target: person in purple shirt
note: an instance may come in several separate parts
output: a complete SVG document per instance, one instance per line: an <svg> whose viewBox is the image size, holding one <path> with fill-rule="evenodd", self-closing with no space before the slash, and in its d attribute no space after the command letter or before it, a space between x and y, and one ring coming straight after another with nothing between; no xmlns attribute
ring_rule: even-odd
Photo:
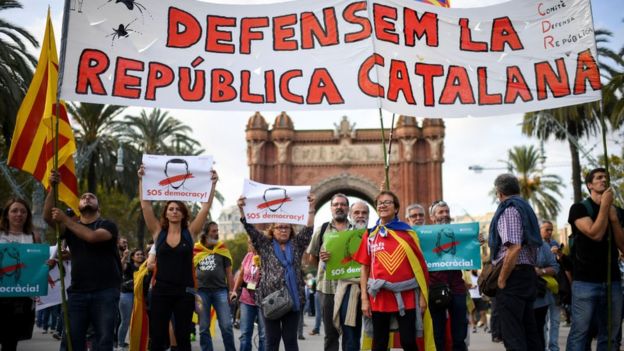
<svg viewBox="0 0 624 351"><path fill-rule="evenodd" d="M444 308L429 306L433 324L435 342L437 350L444 350L447 321L449 317L451 321L452 351L463 351L468 350L465 341L467 334L467 330L468 326L466 301L467 289L460 270L448 270L444 271L429 272L430 286L442 284L446 284L450 287L452 298L448 306ZM430 206L429 213L434 224L448 224L451 222L449 205L445 202L441 200L435 202Z"/></svg>
<svg viewBox="0 0 624 351"><path fill-rule="evenodd" d="M527 201L520 197L520 185L518 180L513 174L501 174L495 180L494 184L497 197L500 203L490 225L489 245L491 250L492 264L495 266L502 265L498 280L498 289L496 295L496 307L498 312L501 334L505 348L509 350L543 350L544 346L538 334L533 308L536 297L537 275L535 269L537 257L537 248L543 244L536 215Z"/></svg>

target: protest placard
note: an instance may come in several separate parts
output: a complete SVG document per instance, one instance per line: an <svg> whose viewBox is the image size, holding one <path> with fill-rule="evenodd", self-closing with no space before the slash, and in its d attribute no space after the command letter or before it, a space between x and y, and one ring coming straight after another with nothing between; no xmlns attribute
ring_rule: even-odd
<svg viewBox="0 0 624 351"><path fill-rule="evenodd" d="M47 294L48 283L47 279L49 269L46 263L49 255L48 245L42 244L1 243L0 246L0 297L38 296Z"/></svg>
<svg viewBox="0 0 624 351"><path fill-rule="evenodd" d="M414 227L420 241L421 248L429 271L460 270L481 269L480 243L478 239L479 229L479 225L476 221L470 223L447 224L418 226Z"/></svg>
<svg viewBox="0 0 624 351"><path fill-rule="evenodd" d="M590 0L566 0L547 2L540 0L513 1L476 8L441 8L409 0L302 0L265 4L220 4L188 0L143 0L134 1L85 1L79 10L68 10L68 28L66 32L61 97L66 100L108 104L170 108L255 111L259 108L274 110L347 109L383 108L396 113L426 117L456 117L472 115L500 115L547 109L599 100L601 87L590 4Z"/></svg>
<svg viewBox="0 0 624 351"><path fill-rule="evenodd" d="M206 202L210 194L212 186L211 173L213 161L211 156L167 156L143 154L143 161L145 173L142 179L142 189L143 199L148 200L172 200Z"/></svg>
<svg viewBox="0 0 624 351"><path fill-rule="evenodd" d="M48 291L46 295L41 295L35 299L35 307L37 311L56 305L61 304L61 288L60 271L57 264L49 270L48 279ZM65 277L64 281L66 290L68 289L71 283L71 265L69 261L65 260L63 262L65 270ZM52 245L49 249L50 254L49 258L52 259L56 257L57 245Z"/></svg>
<svg viewBox="0 0 624 351"><path fill-rule="evenodd" d="M337 232L327 232L323 234L324 249L330 253L330 258L326 263L326 279L330 280L356 278L360 276L361 265L352 258L359 248L365 229L356 230Z"/></svg>
<svg viewBox="0 0 624 351"><path fill-rule="evenodd" d="M247 222L252 223L288 223L302 225L307 225L309 208L309 204L307 197L310 192L310 186L295 186L273 185L264 184L245 179L243 187L243 192L242 196L246 197L246 203L244 209Z"/></svg>

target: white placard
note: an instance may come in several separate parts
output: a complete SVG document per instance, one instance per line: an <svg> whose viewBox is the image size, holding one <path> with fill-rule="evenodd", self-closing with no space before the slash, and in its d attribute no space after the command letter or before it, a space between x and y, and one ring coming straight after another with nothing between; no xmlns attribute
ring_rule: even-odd
<svg viewBox="0 0 624 351"><path fill-rule="evenodd" d="M211 174L213 162L212 156L171 156L153 155L143 154L143 161L145 173L142 179L142 189L143 199L148 200L172 200L202 202L207 202L212 187Z"/></svg>
<svg viewBox="0 0 624 351"><path fill-rule="evenodd" d="M477 8L441 8L410 0L296 0L279 3L256 5L217 4L190 0L142 0L138 1L84 1L80 10L70 9L61 97L67 100L106 104L210 110L307 110L383 108L396 113L426 117L450 117L496 115L519 113L600 100L600 81L589 0L524 0Z"/></svg>
<svg viewBox="0 0 624 351"><path fill-rule="evenodd" d="M246 197L246 203L244 207L245 216L248 223L288 223L302 225L307 225L309 208L309 203L307 198L310 193L311 186L297 186L269 185L260 183L245 179L243 190L243 196Z"/></svg>
<svg viewBox="0 0 624 351"><path fill-rule="evenodd" d="M56 305L61 304L61 289L60 272L57 264L50 269L48 279L48 294L44 296L40 296L35 299L36 304L35 305L37 311ZM71 283L71 265L68 260L64 260L65 274L65 285L67 291ZM56 257L57 245L50 245L50 260Z"/></svg>

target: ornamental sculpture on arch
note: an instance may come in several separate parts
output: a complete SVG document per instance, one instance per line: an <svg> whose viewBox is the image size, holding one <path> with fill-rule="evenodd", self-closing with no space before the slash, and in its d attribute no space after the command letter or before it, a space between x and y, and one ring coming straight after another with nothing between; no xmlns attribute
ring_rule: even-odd
<svg viewBox="0 0 624 351"><path fill-rule="evenodd" d="M334 129L296 130L290 117L285 111L277 115L271 128L259 111L249 118L246 128L247 156L251 180L267 184L294 185L312 185L312 191L317 195L317 207L329 200L334 193L340 192L361 198L372 204L384 180L384 168L381 129L356 129L346 116L333 125ZM434 201L442 198L442 164L444 160L444 143L445 127L442 119L425 119L419 124L415 117L399 116L395 126L390 157L390 187L401 199L401 219L406 205L417 202L426 207ZM388 128L384 133L387 142L391 134Z"/></svg>

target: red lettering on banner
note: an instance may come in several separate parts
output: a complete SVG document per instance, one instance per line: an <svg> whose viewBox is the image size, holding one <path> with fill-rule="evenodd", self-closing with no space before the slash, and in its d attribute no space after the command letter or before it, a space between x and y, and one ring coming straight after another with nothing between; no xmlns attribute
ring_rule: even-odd
<svg viewBox="0 0 624 351"><path fill-rule="evenodd" d="M137 76L129 75L128 71L144 71L144 62L137 60L130 59L122 57L118 57L117 59L113 85L113 90L112 95L114 96L133 99L139 99L141 92L141 78Z"/></svg>
<svg viewBox="0 0 624 351"><path fill-rule="evenodd" d="M105 52L92 49L86 49L82 51L79 59L75 91L78 94L88 94L90 89L92 94L101 95L108 95L99 76L106 71L111 63Z"/></svg>
<svg viewBox="0 0 624 351"><path fill-rule="evenodd" d="M274 41L273 46L274 50L279 51L294 51L298 49L296 40L292 39L295 35L294 27L292 28L297 22L297 16L294 14L288 14L290 15L279 16L273 18L273 29Z"/></svg>
<svg viewBox="0 0 624 351"><path fill-rule="evenodd" d="M570 93L569 81L564 59L560 58L555 60L557 68L557 73L554 72L549 62L545 61L543 62L539 62L534 65L535 69L537 97L538 100L544 100L548 98L547 87L551 91L554 97L563 97L569 95Z"/></svg>
<svg viewBox="0 0 624 351"><path fill-rule="evenodd" d="M264 17L250 18L246 17L241 19L240 51L240 53L245 54L249 54L251 51L251 40L264 40L264 35L262 31L255 31L251 29L269 27L269 17Z"/></svg>
<svg viewBox="0 0 624 351"><path fill-rule="evenodd" d="M487 82L488 84L487 75L487 67L478 67L477 70L478 79L479 95L479 105L497 105L501 104L502 100L502 94L499 93L495 94L489 94L487 90Z"/></svg>
<svg viewBox="0 0 624 351"><path fill-rule="evenodd" d="M387 99L396 102L400 91L403 95L407 104L416 104L411 87L408 70L405 62L400 60L391 60L389 75L389 79Z"/></svg>
<svg viewBox="0 0 624 351"><path fill-rule="evenodd" d="M236 27L236 17L207 16L207 24L206 45L205 50L208 52L224 53L231 54L235 52L235 48L233 44L231 44L232 40L232 31L225 31L218 29L221 27Z"/></svg>
<svg viewBox="0 0 624 351"><path fill-rule="evenodd" d="M375 65L384 66L384 57L378 54L373 54L366 59L360 66L358 73L358 85L361 91L365 94L372 97L383 97L385 94L384 87L377 83L370 80L370 72L374 69Z"/></svg>
<svg viewBox="0 0 624 351"><path fill-rule="evenodd" d="M327 99L328 104L342 104L344 101L336 85L327 69L323 68L318 68L314 70L311 78L306 99L306 104L321 104L324 98Z"/></svg>
<svg viewBox="0 0 624 351"><path fill-rule="evenodd" d="M213 69L211 72L211 83L212 87L211 92L211 102L225 102L234 100L237 96L236 88L235 90L232 86L234 79L233 75L230 71L223 69Z"/></svg>
<svg viewBox="0 0 624 351"><path fill-rule="evenodd" d="M442 65L438 64L415 63L415 73L423 77L423 88L424 102L425 106L435 106L435 94L433 80L434 77L444 76L444 69Z"/></svg>
<svg viewBox="0 0 624 351"><path fill-rule="evenodd" d="M275 77L275 73L273 70L269 70L264 73L265 79L266 104L267 103L275 103L276 101L276 96Z"/></svg>
<svg viewBox="0 0 624 351"><path fill-rule="evenodd" d="M180 9L174 7L170 7L168 13L168 18L167 39L166 46L176 48L187 48L198 42L202 34L201 25L193 15ZM180 30L180 26L184 26L184 30Z"/></svg>
<svg viewBox="0 0 624 351"><path fill-rule="evenodd" d="M180 67L179 72L179 81L178 86L180 97L185 101L202 101L205 95L206 78L204 70L195 70L191 71L191 68L187 67ZM195 79L190 78L193 71L195 74ZM190 83L194 81L194 85Z"/></svg>
<svg viewBox="0 0 624 351"><path fill-rule="evenodd" d="M254 94L250 92L250 86L251 72L247 70L241 70L241 76L240 101L248 103L263 103L264 101L263 95L259 94Z"/></svg>
<svg viewBox="0 0 624 351"><path fill-rule="evenodd" d="M314 37L318 41L321 46L330 46L339 44L338 33L338 25L334 7L331 7L323 9L323 20L325 28L324 30L323 28L313 12L302 12L300 21L301 25L301 49L310 49L314 48Z"/></svg>
<svg viewBox="0 0 624 351"><path fill-rule="evenodd" d="M283 98L287 101L298 104L303 104L304 100L303 96L292 93L289 86L290 81L294 78L303 76L302 70L291 70L285 72L280 78L280 93Z"/></svg>
<svg viewBox="0 0 624 351"><path fill-rule="evenodd" d="M449 66L447 74L447 78L439 100L439 104L454 104L458 97L461 104L474 104L475 102L473 91L466 68L459 66Z"/></svg>
<svg viewBox="0 0 624 351"><path fill-rule="evenodd" d="M348 43L360 41L369 38L372 32L372 27L369 19L366 15L364 16L358 16L357 13L361 11L366 11L367 7L366 1L362 1L349 4L343 11L343 18L346 22L358 25L362 28L359 31L345 34L344 39L345 43Z"/></svg>
<svg viewBox="0 0 624 351"><path fill-rule="evenodd" d="M387 21L386 19L397 20L397 8L391 7L375 3L373 6L373 13L375 29L375 34L377 38L382 41L390 42L395 44L399 44L399 36L395 33L395 23Z"/></svg>
<svg viewBox="0 0 624 351"><path fill-rule="evenodd" d="M519 37L509 17L501 17L493 20L490 50L496 52L503 51L506 44L513 50L520 50L524 49Z"/></svg>
<svg viewBox="0 0 624 351"><path fill-rule="evenodd" d="M488 46L486 42L480 42L472 41L471 30L469 26L469 18L461 18L459 22L461 27L460 36L460 50L467 51L480 52L484 52L488 51Z"/></svg>
<svg viewBox="0 0 624 351"><path fill-rule="evenodd" d="M505 96L505 104L514 104L518 97L519 97L525 102L533 100L533 97L524 77L518 66L508 66L507 69L507 80Z"/></svg>
<svg viewBox="0 0 624 351"><path fill-rule="evenodd" d="M578 54L577 59L577 65L574 86L574 94L577 95L586 93L586 79L593 90L600 90L601 88L600 75L597 63L590 50L588 49Z"/></svg>
<svg viewBox="0 0 624 351"><path fill-rule="evenodd" d="M405 46L415 46L415 38L421 39L425 35L427 46L434 47L438 47L438 19L436 13L425 12L419 19L417 12L409 8L404 8L404 24Z"/></svg>
<svg viewBox="0 0 624 351"><path fill-rule="evenodd" d="M156 62L150 62L148 66L148 74L145 97L146 100L156 100L156 89L164 87L171 85L174 79L174 73L172 69L168 66L164 64Z"/></svg>

